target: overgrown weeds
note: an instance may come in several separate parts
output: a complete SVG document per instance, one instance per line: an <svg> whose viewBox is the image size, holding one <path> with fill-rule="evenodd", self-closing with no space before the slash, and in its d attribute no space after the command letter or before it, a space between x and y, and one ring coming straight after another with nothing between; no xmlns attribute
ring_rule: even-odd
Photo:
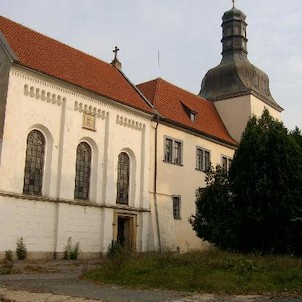
<svg viewBox="0 0 302 302"><path fill-rule="evenodd" d="M21 237L17 240L16 255L18 260L25 260L27 257L27 250L25 242L23 237Z"/></svg>
<svg viewBox="0 0 302 302"><path fill-rule="evenodd" d="M5 250L5 261L13 262L11 261L13 261L13 254L12 250L8 249L10 250Z"/></svg>
<svg viewBox="0 0 302 302"><path fill-rule="evenodd" d="M131 259L132 259L133 255L132 250L129 246L125 245L124 246L120 244L120 243L116 241L112 241L108 248L107 255L107 262L106 259L103 263L103 265L102 270L106 276L107 279L115 279L120 272L124 269L125 269Z"/></svg>
<svg viewBox="0 0 302 302"><path fill-rule="evenodd" d="M80 246L79 242L78 242L74 244L72 243L72 239L70 236L67 240L67 244L66 244L64 252L64 256L63 259L68 260L76 260L78 258L80 250Z"/></svg>
<svg viewBox="0 0 302 302"><path fill-rule="evenodd" d="M216 292L230 294L240 294L291 293L302 294L302 259L288 256L265 256L250 254L246 255L227 252L223 252L217 249L213 249L205 252L192 252L184 254L169 252L160 254L154 253L138 254L124 250L120 250L119 256L106 259L101 269L90 272L85 276L91 280L117 284L127 286L145 288L154 288L184 291L191 291L211 293Z"/></svg>
<svg viewBox="0 0 302 302"><path fill-rule="evenodd" d="M0 275L3 274L3 275L6 274L11 274L14 270L14 265L13 261L9 261L5 260L0 263Z"/></svg>
<svg viewBox="0 0 302 302"><path fill-rule="evenodd" d="M5 258L0 264L0 274L10 274L12 273L14 269L13 256L13 252L10 250L6 250L5 253Z"/></svg>

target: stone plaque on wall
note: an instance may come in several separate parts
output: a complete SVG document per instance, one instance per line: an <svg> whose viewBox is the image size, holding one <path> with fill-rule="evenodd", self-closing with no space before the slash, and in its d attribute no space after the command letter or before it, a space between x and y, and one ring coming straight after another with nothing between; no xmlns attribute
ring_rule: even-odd
<svg viewBox="0 0 302 302"><path fill-rule="evenodd" d="M83 128L95 131L95 115L88 114L84 112L83 113Z"/></svg>

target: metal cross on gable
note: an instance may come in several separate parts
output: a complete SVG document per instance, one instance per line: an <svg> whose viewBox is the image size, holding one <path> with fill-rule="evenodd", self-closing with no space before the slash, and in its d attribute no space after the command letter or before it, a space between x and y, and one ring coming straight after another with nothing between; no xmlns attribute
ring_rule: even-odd
<svg viewBox="0 0 302 302"><path fill-rule="evenodd" d="M237 0L232 0L233 4L233 9L235 6L235 1Z"/></svg>
<svg viewBox="0 0 302 302"><path fill-rule="evenodd" d="M117 58L117 54L120 49L116 46L115 45L115 49L112 51L116 54L115 55L114 59L116 60Z"/></svg>

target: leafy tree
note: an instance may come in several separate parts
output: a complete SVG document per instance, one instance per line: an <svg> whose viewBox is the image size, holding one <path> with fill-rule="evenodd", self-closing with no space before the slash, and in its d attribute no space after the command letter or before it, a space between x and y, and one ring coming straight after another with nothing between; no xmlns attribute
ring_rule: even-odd
<svg viewBox="0 0 302 302"><path fill-rule="evenodd" d="M196 215L191 215L190 222L198 237L202 238L212 243L221 248L226 249L230 246L230 243L237 239L234 236L234 210L233 196L231 192L227 174L220 166L217 166L215 171L212 166L206 174L206 187L200 188L196 191Z"/></svg>
<svg viewBox="0 0 302 302"><path fill-rule="evenodd" d="M302 253L302 161L302 139L299 130L289 133L282 123L272 118L266 109L260 119L252 116L244 132L239 146L235 154L229 174L221 181L221 171L217 170L208 180L206 188L198 189L196 202L197 210L196 215L191 218L192 225L198 236L224 248L242 251L253 251L283 253Z"/></svg>

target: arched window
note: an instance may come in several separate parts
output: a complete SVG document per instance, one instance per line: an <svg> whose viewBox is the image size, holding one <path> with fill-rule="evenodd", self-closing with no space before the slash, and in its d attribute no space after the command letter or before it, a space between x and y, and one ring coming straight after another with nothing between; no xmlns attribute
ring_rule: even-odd
<svg viewBox="0 0 302 302"><path fill-rule="evenodd" d="M128 206L129 184L130 164L130 160L128 154L124 152L121 152L118 157L118 163L117 174L118 172L117 179L117 194L116 203L119 204L127 204Z"/></svg>
<svg viewBox="0 0 302 302"><path fill-rule="evenodd" d="M24 176L24 180L23 193L33 195L42 195L43 171L44 162L45 146L45 140L44 136L39 130L33 130L28 134L27 139L26 154Z"/></svg>
<svg viewBox="0 0 302 302"><path fill-rule="evenodd" d="M89 197L89 187L90 177L91 155L91 148L87 143L83 142L78 145L77 149L76 164L76 170L75 183L74 198L77 199L88 199Z"/></svg>

